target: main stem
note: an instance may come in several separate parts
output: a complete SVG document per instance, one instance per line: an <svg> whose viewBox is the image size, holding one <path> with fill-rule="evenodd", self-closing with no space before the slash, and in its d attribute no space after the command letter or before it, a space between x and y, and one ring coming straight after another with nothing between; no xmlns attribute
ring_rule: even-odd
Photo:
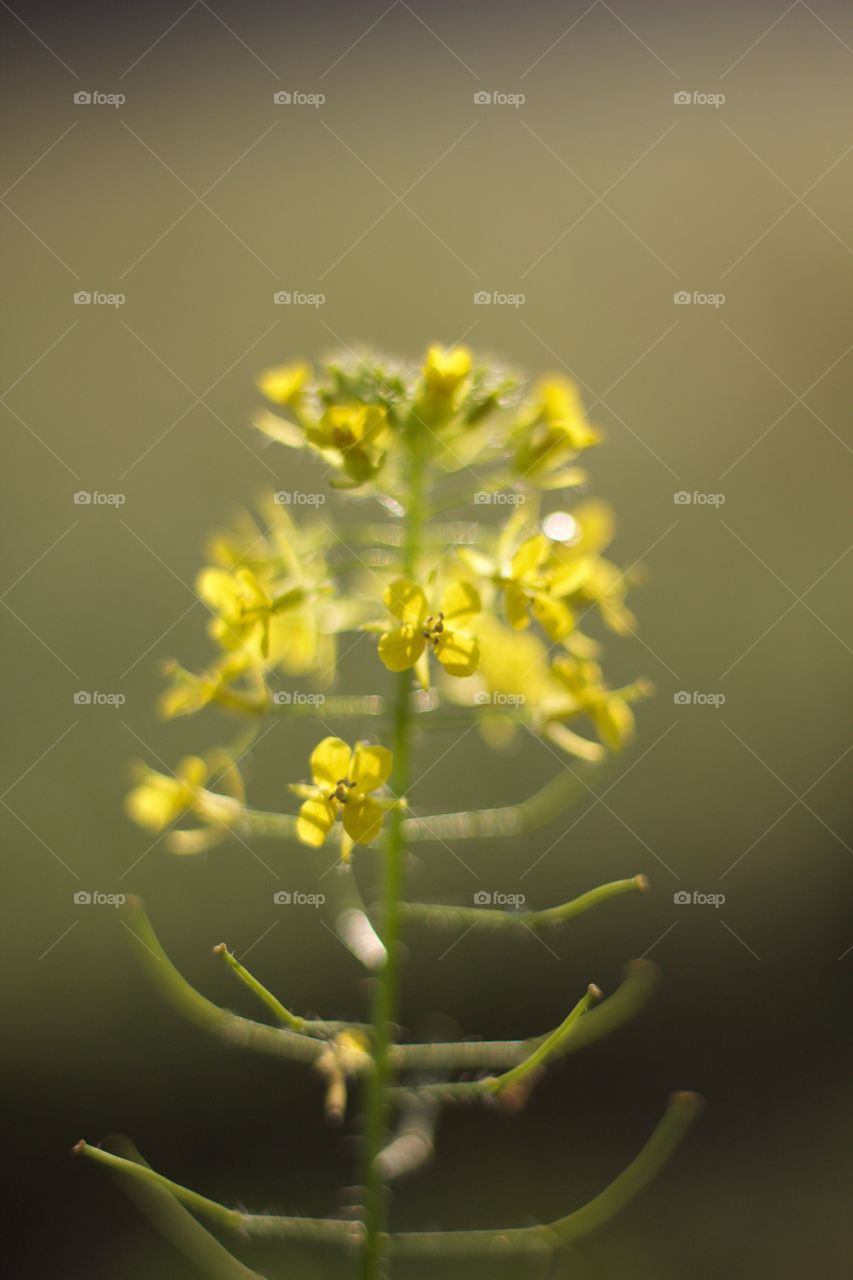
<svg viewBox="0 0 853 1280"><path fill-rule="evenodd" d="M386 1142L389 1114L389 1089L393 1074L391 1059L399 996L399 941L404 849L402 809L396 808L390 812L385 843L380 934L386 950L386 961L376 980L372 1022L373 1066L367 1086L364 1184L366 1188L366 1236L361 1274L364 1280L379 1280L386 1226L386 1190L377 1159ZM406 524L402 569L404 577L415 578L425 512L424 464L415 433L419 424L411 420L407 440L408 473L407 478ZM393 767L389 786L397 797L405 796L410 782L412 707L412 671L400 672L393 705L392 732Z"/></svg>

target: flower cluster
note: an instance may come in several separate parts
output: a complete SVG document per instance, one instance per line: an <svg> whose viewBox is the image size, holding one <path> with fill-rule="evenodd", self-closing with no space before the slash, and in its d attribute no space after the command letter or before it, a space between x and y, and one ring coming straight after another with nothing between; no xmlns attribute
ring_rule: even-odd
<svg viewBox="0 0 853 1280"><path fill-rule="evenodd" d="M587 478L578 460L602 435L587 419L578 387L566 377L547 377L526 390L514 375L493 364L477 362L468 348L432 346L419 368L364 358L328 362L316 371L303 362L269 368L258 379L267 404L254 421L267 438L302 452L321 467L321 482L349 493L340 499L357 517L344 530L337 514L298 521L272 496L211 541L195 590L210 614L208 631L218 653L207 668L195 674L172 662L160 710L168 717L193 714L210 705L250 717L282 713L273 690L282 675L328 688L338 675L340 636L374 633L379 664L392 673L409 672L425 691L437 677L436 701L467 709L493 744L505 740L514 719L582 759L596 759L629 743L635 722L631 704L650 691L646 681L609 689L600 664L600 642L587 632L588 619L623 637L635 628L625 595L638 573L625 573L605 555L613 538L612 512L598 499L572 500ZM319 847L340 817L343 849L374 841L394 800L385 792L392 760L386 748L325 737L311 754L311 783L291 787L303 802L294 829L299 841ZM161 830L190 813L215 833L241 797L217 795L204 784L209 766L194 757L180 765L174 778L146 770L129 799L130 816L153 832ZM483 503L512 512L503 522L469 520L449 527L436 522L437 513ZM382 518L358 514L369 500L379 501ZM202 836L181 832L185 847L202 846ZM594 738L576 732L576 722L588 724Z"/></svg>

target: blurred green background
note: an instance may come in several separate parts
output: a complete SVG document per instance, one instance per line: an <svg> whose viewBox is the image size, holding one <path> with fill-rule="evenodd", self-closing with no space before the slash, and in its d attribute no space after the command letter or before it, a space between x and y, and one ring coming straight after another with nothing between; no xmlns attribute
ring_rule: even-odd
<svg viewBox="0 0 853 1280"><path fill-rule="evenodd" d="M73 1141L127 1131L155 1167L214 1196L254 1208L333 1213L356 1176L356 1130L323 1128L320 1082L301 1070L227 1052L181 1021L146 984L115 911L73 903L76 889L140 893L177 965L212 998L241 1006L209 949L224 938L292 1008L359 1017L367 995L356 964L313 911L275 912L275 888L316 889L329 859L291 846L223 847L199 862L176 861L123 819L128 760L172 761L234 732L221 716L163 725L153 711L164 656L200 667L210 651L191 589L206 532L265 489L309 485L316 471L250 431L258 367L362 344L413 357L429 342L463 340L533 372L572 371L608 438L592 461L594 485L619 511L618 560L646 564L638 639L609 643L612 678L649 675L659 695L640 709L640 740L563 822L523 842L469 845L463 855L480 881L546 906L608 879L645 871L656 892L616 902L540 944L506 946L484 936L409 935L403 1020L417 1031L440 1009L466 1034L523 1035L554 1025L587 980L612 990L627 958L648 954L664 971L657 998L634 1024L552 1072L520 1117L457 1113L442 1121L435 1164L393 1195L400 1227L507 1224L555 1218L594 1194L641 1146L672 1088L698 1088L710 1102L705 1117L657 1185L578 1255L574 1273L590 1279L842 1275L849 1255L850 1123L848 1008L851 949L849 810L851 606L851 233L853 15L832 4L492 4L195 2L116 9L105 4L3 6L4 104L12 123L4 160L5 277L11 302L3 357L6 739L2 769L5 883L4 1086L16 1139L16 1231L37 1274L92 1277L194 1276L102 1175L66 1157ZM427 774L414 799L423 812L519 799L556 772L554 755L530 739L497 761L469 739ZM277 723L248 762L257 804L285 807L317 731ZM472 877L441 845L426 845L409 872L414 895L469 901ZM348 1275L328 1256L255 1259L280 1276ZM380 691L385 679L366 642L345 663L342 684ZM721 908L676 905L676 891L726 894ZM324 294L323 306L274 304L275 291ZM77 690L122 694L123 706L74 704ZM125 295L123 305L74 305L79 291ZM274 103L277 92L325 94L322 106ZM124 495L123 505L74 503L77 491ZM474 303L476 292L525 295L520 306ZM73 102L78 92L126 95L122 106ZM424 770L453 742L440 737L420 748ZM522 105L474 102L483 93L525 95ZM680 492L723 495L718 504L673 501ZM722 706L695 702L693 692L725 696Z"/></svg>

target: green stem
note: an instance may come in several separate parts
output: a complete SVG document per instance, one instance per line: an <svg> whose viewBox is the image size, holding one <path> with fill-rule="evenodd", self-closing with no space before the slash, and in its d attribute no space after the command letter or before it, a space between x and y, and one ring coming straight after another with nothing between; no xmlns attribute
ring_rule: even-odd
<svg viewBox="0 0 853 1280"><path fill-rule="evenodd" d="M396 807L389 814L385 841L380 933L388 958L377 975L373 1011L373 1069L368 1078L366 1105L364 1168L366 1235L361 1272L363 1280L379 1280L386 1233L386 1186L379 1157L385 1145L390 1109L389 1088L393 1079L394 1024L398 1013L400 905L402 894L404 842L402 809ZM425 508L424 466L413 421L408 438L408 501L406 505L406 530L402 560L403 577L416 578ZM409 785L413 712L412 703L412 671L400 673L393 708L392 738L393 770L389 785L397 798L406 794Z"/></svg>
<svg viewBox="0 0 853 1280"><path fill-rule="evenodd" d="M610 899L628 892L645 892L648 888L648 880L643 874L632 878L615 881L602 885L558 906L546 909L515 912L491 908L469 907L424 903L406 903L401 907L404 921L448 928L464 928L476 925L494 929L505 929L520 933L557 926L576 917Z"/></svg>
<svg viewBox="0 0 853 1280"><path fill-rule="evenodd" d="M267 1007L281 1024L296 1032L302 1032L306 1026L306 1020L292 1013L257 979L250 973L228 949L226 944L222 943L213 948L214 954L218 955L234 973Z"/></svg>

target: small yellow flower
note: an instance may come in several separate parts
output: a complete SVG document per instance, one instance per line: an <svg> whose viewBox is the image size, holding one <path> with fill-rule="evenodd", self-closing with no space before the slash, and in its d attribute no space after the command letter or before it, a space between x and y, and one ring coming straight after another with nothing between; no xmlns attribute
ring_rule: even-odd
<svg viewBox="0 0 853 1280"><path fill-rule="evenodd" d="M583 474L575 470L559 470L579 452L597 443L601 436L587 421L578 385L568 378L556 376L540 382L535 389L536 397L533 407L522 415L516 430L517 446L514 462L516 470L523 476L547 488L577 483Z"/></svg>
<svg viewBox="0 0 853 1280"><path fill-rule="evenodd" d="M216 568L205 568L197 577L196 590L202 600L215 614L210 628L213 638L225 649L243 649L257 658L267 658L269 654L271 621L275 615L297 607L305 601L305 590L299 586L290 587L273 598L252 569L244 567L229 571Z"/></svg>
<svg viewBox="0 0 853 1280"><path fill-rule="evenodd" d="M164 720L195 714L214 702L236 710L257 711L262 709L266 701L266 690L262 680L258 685L256 671L248 655L238 651L229 654L199 674L194 674L173 661L166 664L165 670L172 682L158 700L158 709ZM254 687L245 692L231 687L244 676L254 677Z"/></svg>
<svg viewBox="0 0 853 1280"><path fill-rule="evenodd" d="M443 348L439 345L431 345L428 350L423 370L425 389L428 396L443 400L451 400L469 375L472 367L472 355L470 350L463 346L447 349Z"/></svg>
<svg viewBox="0 0 853 1280"><path fill-rule="evenodd" d="M298 362L291 364L270 368L261 373L258 379L258 387L267 399L280 406L290 406L298 403L303 389L311 374L311 367L307 363Z"/></svg>
<svg viewBox="0 0 853 1280"><path fill-rule="evenodd" d="M196 756L187 756L178 763L174 776L166 775L143 767L139 781L126 798L126 811L132 820L152 833L160 833L179 818L193 809L196 803L199 791L207 780L208 770L204 760Z"/></svg>
<svg viewBox="0 0 853 1280"><path fill-rule="evenodd" d="M469 676L476 670L479 660L479 646L469 629L481 608L479 595L470 583L459 581L451 583L442 595L438 609L431 613L424 590L415 583L404 579L399 579L390 584L384 592L384 603L399 625L393 626L382 635L379 642L379 658L390 671L399 672L416 666L422 685L428 686L427 654L430 648L448 674L459 677Z"/></svg>
<svg viewBox="0 0 853 1280"><path fill-rule="evenodd" d="M137 785L129 792L125 802L126 811L132 820L153 834L159 834L190 813L203 825L192 828L170 831L166 839L171 852L190 854L204 852L223 839L242 814L245 798L243 779L232 756L224 749L214 749L203 758L190 755L179 762L173 775L164 774L144 766L139 767Z"/></svg>
<svg viewBox="0 0 853 1280"><path fill-rule="evenodd" d="M602 743L612 752L617 752L633 739L635 729L635 718L629 703L647 695L652 689L646 681L640 681L621 689L611 690L605 685L601 667L593 661L581 661L570 658L558 658L552 665L552 671L565 695L565 703L562 709L554 708L552 713L555 721L583 714L590 719Z"/></svg>
<svg viewBox="0 0 853 1280"><path fill-rule="evenodd" d="M638 573L626 573L600 554L614 538L613 512L605 502L590 500L577 506L572 513L578 533L567 545L554 544L552 556L552 589L556 595L568 597L579 606L596 605L605 624L619 635L631 634L637 621L625 602L627 590Z"/></svg>
<svg viewBox="0 0 853 1280"><path fill-rule="evenodd" d="M568 605L560 598L563 592L554 590L553 561L553 542L543 533L537 533L518 544L517 535L522 522L514 516L502 532L494 557L475 549L463 548L456 552L460 561L482 577L490 579L503 595L507 619L514 629L519 630L528 627L531 616L539 622L549 639L556 643L565 640L574 627L574 616Z"/></svg>
<svg viewBox="0 0 853 1280"><path fill-rule="evenodd" d="M381 448L387 431L387 410L383 405L353 404L331 404L316 422L305 425L306 441L342 466L353 484L360 484L377 472L382 460Z"/></svg>
<svg viewBox="0 0 853 1280"><path fill-rule="evenodd" d="M384 817L385 807L370 794L386 784L391 771L392 755L388 749L359 742L353 749L340 738L328 737L320 742L310 757L313 785L291 784L290 789L303 799L297 823L297 836L303 843L316 847L321 846L340 812L346 835L355 843L369 844L379 833Z"/></svg>
<svg viewBox="0 0 853 1280"><path fill-rule="evenodd" d="M515 630L527 627L531 613L552 641L563 641L573 628L574 618L570 609L563 601L551 594L552 581L548 566L553 544L544 534L537 534L525 541L514 553L507 571L498 578L498 585L503 591L508 620Z"/></svg>

